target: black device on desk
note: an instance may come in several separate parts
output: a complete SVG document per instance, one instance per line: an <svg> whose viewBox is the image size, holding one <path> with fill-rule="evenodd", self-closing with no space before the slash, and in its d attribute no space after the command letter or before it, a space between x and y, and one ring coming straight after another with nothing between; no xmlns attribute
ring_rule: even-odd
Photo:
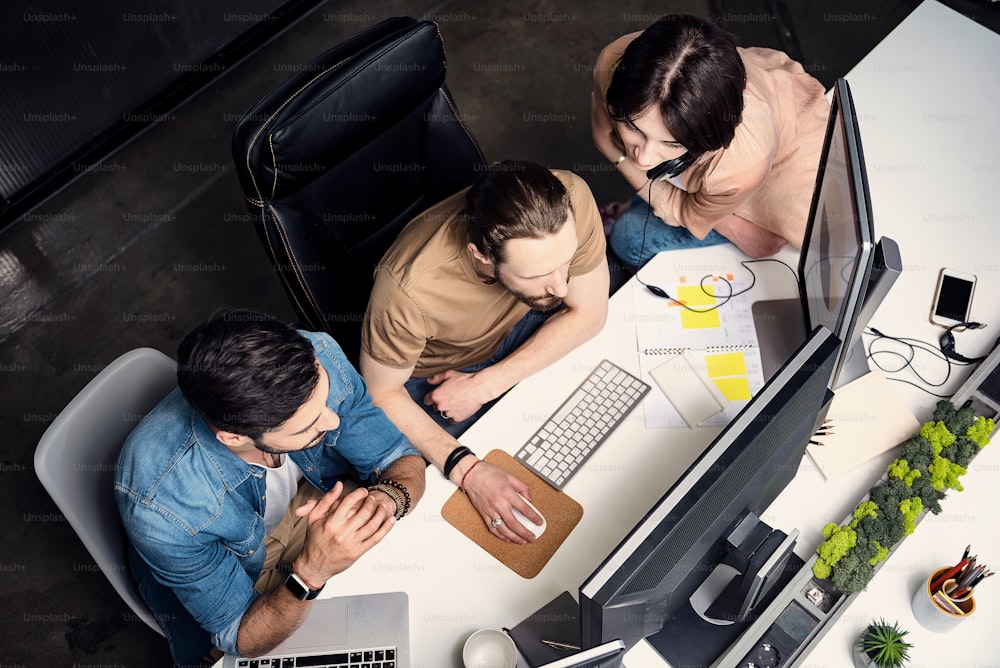
<svg viewBox="0 0 1000 668"><path fill-rule="evenodd" d="M765 378L781 364L812 328L822 325L828 328L844 342L831 382L831 389L835 389L867 373L868 369L861 333L903 269L898 246L892 239L884 237L876 243L866 169L853 100L847 81L839 78L834 85L831 109L798 267L800 297L796 299L757 301L752 306Z"/></svg>
<svg viewBox="0 0 1000 668"><path fill-rule="evenodd" d="M629 647L645 637L672 665L707 666L728 646L803 564L792 552L795 536L768 527L756 519L794 477L810 437L824 418L833 393L827 388L841 349L840 340L827 329L819 326L759 392L582 585L579 592L581 645L586 648L618 637Z"/></svg>

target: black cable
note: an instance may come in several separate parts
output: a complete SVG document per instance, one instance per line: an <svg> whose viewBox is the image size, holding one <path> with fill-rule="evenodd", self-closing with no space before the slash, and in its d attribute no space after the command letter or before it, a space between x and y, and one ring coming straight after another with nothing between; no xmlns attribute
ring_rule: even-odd
<svg viewBox="0 0 1000 668"><path fill-rule="evenodd" d="M721 297L705 289L706 280L717 277L713 274L707 274L701 278L699 285L704 295L716 298L721 298L723 301L711 307L703 309L698 309L688 306L679 300L671 296L661 287L644 282L638 275L639 269L638 267L635 276L636 281L648 289L652 294L670 301L690 311L697 313L706 313L717 309L728 303L733 297L741 295L751 290L756 285L756 275L747 264L762 262L776 262L788 268L792 273L798 288L798 278L794 269L783 261L775 258L760 258L762 259L744 260L739 263L750 273L752 280L749 286L738 292L734 292L732 284L728 279L722 276L718 276L728 287L729 293ZM648 223L652 209L652 205L648 205L643 226L642 239L638 259L642 261ZM647 201L651 198L652 181L650 181Z"/></svg>
<svg viewBox="0 0 1000 668"><path fill-rule="evenodd" d="M887 377L888 380L908 384L934 397L947 400L952 395L940 395L926 388L941 388L949 381L953 365L966 366L970 364L952 361L935 345L919 339L908 337L899 337L888 335L873 327L867 327L863 333L877 337L869 343L866 355L878 369L886 373L898 373L908 369L927 387L922 386L907 379ZM932 382L918 371L913 364L918 351L923 351L945 362L947 367L944 379L937 383ZM891 350L872 350L878 340L887 340L895 342L903 346L907 353ZM888 356L892 358L900 358L904 362L897 368L890 368L884 365L877 356Z"/></svg>

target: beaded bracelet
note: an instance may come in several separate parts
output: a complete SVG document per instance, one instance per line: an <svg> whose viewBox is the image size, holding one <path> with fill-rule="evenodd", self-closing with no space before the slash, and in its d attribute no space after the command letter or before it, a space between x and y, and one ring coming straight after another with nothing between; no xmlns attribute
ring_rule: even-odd
<svg viewBox="0 0 1000 668"><path fill-rule="evenodd" d="M389 496L395 502L396 508L394 515L395 519L399 520L406 515L411 505L411 498L408 492L404 486L396 481L392 480L383 480L372 486L368 487L368 491L381 491Z"/></svg>
<svg viewBox="0 0 1000 668"><path fill-rule="evenodd" d="M389 479L381 481L381 482L394 488L402 494L405 500L401 513L397 517L396 519L400 519L407 514L411 506L411 498L405 486L394 480Z"/></svg>

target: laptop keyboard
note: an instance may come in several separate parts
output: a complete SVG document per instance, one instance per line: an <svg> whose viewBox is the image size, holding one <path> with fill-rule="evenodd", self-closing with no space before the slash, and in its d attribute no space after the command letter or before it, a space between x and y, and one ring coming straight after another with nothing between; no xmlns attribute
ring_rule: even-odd
<svg viewBox="0 0 1000 668"><path fill-rule="evenodd" d="M551 486L561 490L576 471L648 392L650 386L607 360L603 360L573 393L515 455L516 459L548 482Z"/></svg>
<svg viewBox="0 0 1000 668"><path fill-rule="evenodd" d="M278 657L272 657L257 659L238 659L236 664L238 668L389 668L396 668L396 647L380 647L376 648L355 650L344 652L340 651L321 655Z"/></svg>

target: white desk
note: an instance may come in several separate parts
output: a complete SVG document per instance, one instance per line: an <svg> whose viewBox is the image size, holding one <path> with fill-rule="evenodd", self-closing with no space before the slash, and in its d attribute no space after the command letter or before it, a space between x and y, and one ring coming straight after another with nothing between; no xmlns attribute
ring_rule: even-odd
<svg viewBox="0 0 1000 668"><path fill-rule="evenodd" d="M927 0L847 75L855 100L867 166L876 231L899 242L905 270L872 322L884 333L935 341L942 330L930 324L927 318L937 273L941 267L965 268L980 277L971 316L989 327L956 335L957 350L970 358L985 354L1000 333L1000 236L995 195L1000 181L1000 128L996 122L1000 99L1000 37L941 4ZM913 666L996 666L1000 654L993 649L1000 615L1000 588L987 579L977 599L977 613L947 634L931 634L915 621L908 600L930 569L956 562L969 542L987 564L1000 565L1000 544L992 511L1000 506L1000 438L976 458L963 482L967 490L948 495L941 515L926 517L914 534L906 539L868 587L814 649L803 665L812 667L849 665L849 643L868 621L879 616L897 620L911 632ZM825 486L815 473L804 470L771 508L788 509L799 499L829 497L845 488L838 479ZM897 383L894 388L920 420L928 419L937 400L916 389ZM969 374L964 369L939 392L948 396ZM836 522L850 511L852 495L828 516ZM942 379L941 362L922 364L923 372ZM879 474L875 466L859 468L856 478L871 480ZM821 524L798 525L816 530Z"/></svg>
<svg viewBox="0 0 1000 668"><path fill-rule="evenodd" d="M982 354L1000 331L1000 237L994 203L1000 183L1000 137L996 113L1000 106L1000 38L936 2L925 2L848 75L859 117L877 233L894 238L900 245L905 270L872 323L886 333L934 341L941 330L929 324L927 316L938 270L944 266L972 271L980 277L972 316L991 327L958 335L957 349L968 357ZM430 469L426 494L412 516L405 519L378 546L325 588L325 595L401 590L409 592L413 667L461 666L460 650L465 638L477 628L512 626L566 589L573 592L717 433L718 429L645 430L641 410L631 416L565 488L586 509L582 520L538 576L527 581L506 568L440 518L440 509L456 488ZM990 516L1000 505L999 442L982 451L964 480L967 491L949 495L942 516L926 518L803 664L812 668L850 665L850 641L869 619L884 616L911 630L913 666L990 665L1000 613L1000 583L984 582L975 615L944 636L920 628L909 609L910 596L928 570L955 562L968 542L987 564L1000 565L1000 541ZM629 287L612 298L608 324L603 333L545 371L521 383L461 439L481 456L496 447L513 453L602 357L638 372ZM801 529L798 553L807 558L820 540L819 530L826 521L841 521L880 473L885 457L827 483L806 459L797 477L764 518L779 527ZM709 273L735 270L739 259L729 246L660 256L646 269L654 273L658 263L684 263ZM754 299L795 295L786 270L775 265L756 265L760 280ZM928 417L936 400L900 384L896 390L921 421ZM641 668L657 665L641 644L626 657L626 665ZM957 373L942 393L950 394L968 374ZM784 254L795 266L795 254Z"/></svg>
<svg viewBox="0 0 1000 668"><path fill-rule="evenodd" d="M511 627L566 589L576 595L581 583L702 451L719 429L645 430L640 407L620 426L563 490L585 508L582 519L538 576L527 580L509 570L442 519L439 510L456 488L430 469L427 491L413 515L400 522L383 542L328 585L323 594L400 590L410 593L411 642L414 667L438 668L461 665L460 650L465 638L479 627ZM544 371L520 383L460 439L482 457L494 448L513 453L561 403L601 359L607 358L638 374L631 287L626 287L611 300L608 322L601 334ZM658 266L670 270L676 261L704 273L732 271L742 258L734 247L728 246L657 256L642 274L651 280ZM784 267L757 264L760 298L780 298L796 294L792 277Z"/></svg>

